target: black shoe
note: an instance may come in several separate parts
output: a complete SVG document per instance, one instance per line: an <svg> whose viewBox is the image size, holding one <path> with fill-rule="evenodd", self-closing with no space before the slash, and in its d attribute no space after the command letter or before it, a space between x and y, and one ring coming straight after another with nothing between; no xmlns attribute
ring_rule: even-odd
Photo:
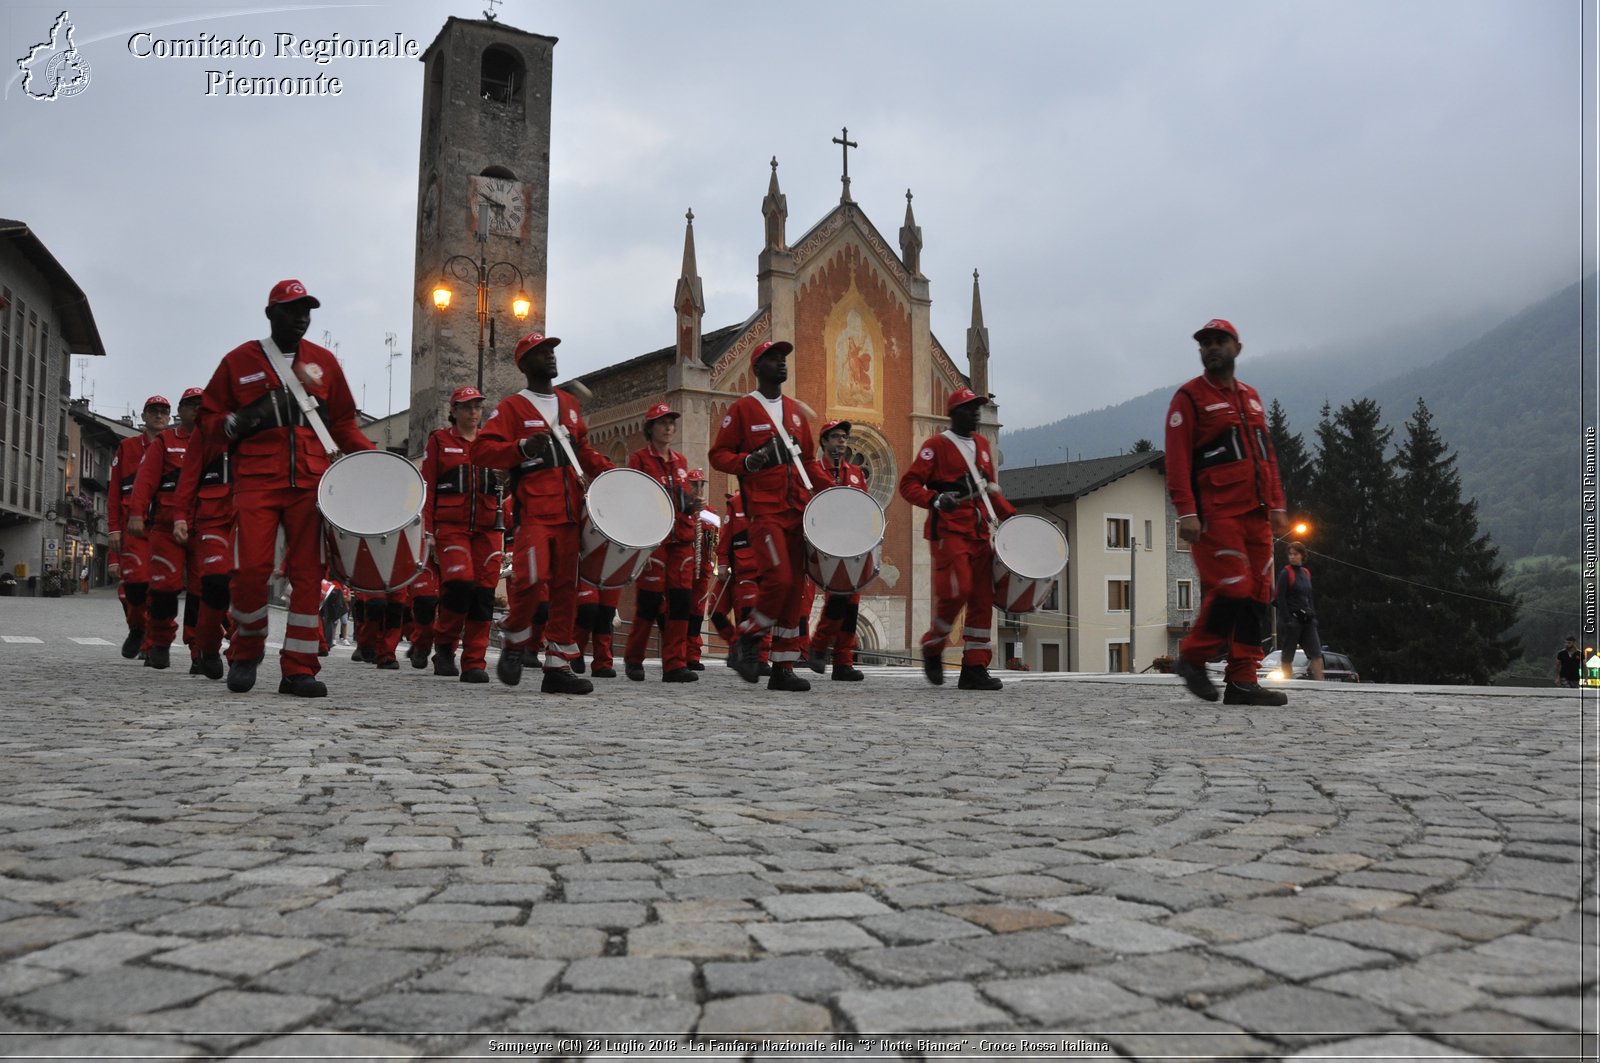
<svg viewBox="0 0 1600 1063"><path fill-rule="evenodd" d="M809 681L797 675L791 667L774 667L768 682L768 689L800 692L809 691L811 686Z"/></svg>
<svg viewBox="0 0 1600 1063"><path fill-rule="evenodd" d="M581 654L571 662L571 670L576 674L581 675L585 673L587 668L585 656Z"/></svg>
<svg viewBox="0 0 1600 1063"><path fill-rule="evenodd" d="M223 658L219 655L202 655L191 669L191 674L199 673L209 679L214 680L222 678L226 670Z"/></svg>
<svg viewBox="0 0 1600 1063"><path fill-rule="evenodd" d="M1176 665L1175 672L1183 681L1188 691L1196 697L1209 702L1218 701L1219 694L1215 685L1207 674L1204 665L1197 665L1180 658Z"/></svg>
<svg viewBox="0 0 1600 1063"><path fill-rule="evenodd" d="M942 656L942 650L938 652L930 652L925 650L922 654L923 665L925 676L929 682L935 685L943 685L945 677Z"/></svg>
<svg viewBox="0 0 1600 1063"><path fill-rule="evenodd" d="M773 666L767 661L758 661L757 673L758 677L770 677L773 673Z"/></svg>
<svg viewBox="0 0 1600 1063"><path fill-rule="evenodd" d="M835 681L856 682L864 680L864 673L850 665L833 665L831 679Z"/></svg>
<svg viewBox="0 0 1600 1063"><path fill-rule="evenodd" d="M754 683L759 679L761 662L757 659L759 636L747 635L738 638L731 648L726 662L747 682Z"/></svg>
<svg viewBox="0 0 1600 1063"><path fill-rule="evenodd" d="M460 681L464 683L480 684L489 682L489 676L487 671L483 669L468 669L460 674Z"/></svg>
<svg viewBox="0 0 1600 1063"><path fill-rule="evenodd" d="M376 668L384 670L399 670L399 664L396 658L390 657L377 661Z"/></svg>
<svg viewBox="0 0 1600 1063"><path fill-rule="evenodd" d="M515 686L520 683L524 665L523 654L521 650L503 650L496 666L496 675L500 682L509 686Z"/></svg>
<svg viewBox="0 0 1600 1063"><path fill-rule="evenodd" d="M814 648L808 651L807 658L808 665L812 671L818 674L825 674L828 669L828 654L825 648L820 649Z"/></svg>
<svg viewBox="0 0 1600 1063"><path fill-rule="evenodd" d="M1003 688L1003 682L990 674L985 666L962 666L958 680L958 689L965 690L999 690Z"/></svg>
<svg viewBox="0 0 1600 1063"><path fill-rule="evenodd" d="M576 675L568 669L548 669L543 672L541 691L545 693L584 695L591 693L593 689L593 683L589 680Z"/></svg>
<svg viewBox="0 0 1600 1063"><path fill-rule="evenodd" d="M592 674L594 678L617 678L617 671L612 667L606 666L592 668Z"/></svg>
<svg viewBox="0 0 1600 1063"><path fill-rule="evenodd" d="M130 630L121 647L121 655L126 659L134 659L138 654L145 635L143 630Z"/></svg>
<svg viewBox="0 0 1600 1063"><path fill-rule="evenodd" d="M191 665L188 675L203 675L204 673L202 666L199 659L197 658L191 660Z"/></svg>
<svg viewBox="0 0 1600 1063"><path fill-rule="evenodd" d="M358 644L352 655L351 660L360 663L371 663L376 660L373 652L369 647Z"/></svg>
<svg viewBox="0 0 1600 1063"><path fill-rule="evenodd" d="M1245 705L1269 707L1283 706L1287 704L1287 696L1284 692L1264 688L1257 683L1241 684L1229 681L1226 685L1222 703L1230 705Z"/></svg>
<svg viewBox="0 0 1600 1063"><path fill-rule="evenodd" d="M318 657L327 657L331 654L329 649L319 649L318 653Z"/></svg>
<svg viewBox="0 0 1600 1063"><path fill-rule="evenodd" d="M318 698L327 696L327 686L312 675L302 675L285 676L280 680L279 693L305 698Z"/></svg>
<svg viewBox="0 0 1600 1063"><path fill-rule="evenodd" d="M625 666L625 672L628 679L637 682L643 682L645 679L645 673L642 664L627 663Z"/></svg>
<svg viewBox="0 0 1600 1063"><path fill-rule="evenodd" d="M152 647L145 659L143 666L158 669L166 669L170 667L170 647Z"/></svg>
<svg viewBox="0 0 1600 1063"><path fill-rule="evenodd" d="M704 664L699 660L695 660L687 663L686 667L695 672L701 672L705 670Z"/></svg>
<svg viewBox="0 0 1600 1063"><path fill-rule="evenodd" d="M673 683L688 683L697 682L700 677L686 666L663 673L662 682Z"/></svg>
<svg viewBox="0 0 1600 1063"><path fill-rule="evenodd" d="M227 678L227 686L230 691L241 693L250 691L255 684L257 668L261 661L261 657L250 660L234 660L229 667Z"/></svg>
<svg viewBox="0 0 1600 1063"><path fill-rule="evenodd" d="M426 648L419 649L415 645L408 651L407 655L411 662L413 668L419 670L427 667L429 662L428 658L429 656Z"/></svg>
<svg viewBox="0 0 1600 1063"><path fill-rule="evenodd" d="M453 650L447 653L442 650L436 650L433 657L433 672L435 676L454 677L462 674L455 661Z"/></svg>

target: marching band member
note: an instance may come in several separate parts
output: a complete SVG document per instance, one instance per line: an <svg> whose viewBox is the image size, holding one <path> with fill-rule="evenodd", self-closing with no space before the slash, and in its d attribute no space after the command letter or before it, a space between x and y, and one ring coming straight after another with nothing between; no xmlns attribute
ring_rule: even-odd
<svg viewBox="0 0 1600 1063"><path fill-rule="evenodd" d="M588 694L594 684L572 672L571 663L578 656L574 638L581 517L585 503L583 479L614 467L589 441L578 401L568 392L555 389L557 338L532 333L520 339L513 353L516 365L525 375L527 388L502 399L473 444L473 463L512 471L516 514L508 613L502 622L505 641L496 671L501 682L514 686L521 681L524 649L532 643L534 616L543 587L548 595L542 692Z"/></svg>
<svg viewBox="0 0 1600 1063"><path fill-rule="evenodd" d="M738 639L736 623L744 620L754 608L758 595L755 558L751 544L748 518L744 512L741 493L734 491L726 495L726 518L718 542L717 556L721 579L710 607L710 620L731 651ZM758 649L758 676L770 676L771 633L769 628Z"/></svg>
<svg viewBox="0 0 1600 1063"><path fill-rule="evenodd" d="M574 641L579 650L579 656L573 663L574 671L581 674L585 669L583 650L592 640L592 675L596 678L615 678L613 647L614 620L623 590L623 586L599 587L580 577Z"/></svg>
<svg viewBox="0 0 1600 1063"><path fill-rule="evenodd" d="M213 680L222 678L226 668L222 655L222 640L230 629L230 588L234 559L234 526L236 518L233 493L231 453L225 451L205 461L203 441L198 434L198 404L195 436L190 440L175 494L172 533L173 541L186 545L189 576L188 598L199 602L191 648L194 658L189 674L201 674ZM186 390L180 405L187 403L192 393L204 401L201 388Z"/></svg>
<svg viewBox="0 0 1600 1063"><path fill-rule="evenodd" d="M146 541L148 582L147 627L145 641L145 666L161 670L170 667L170 647L177 634L178 594L188 586L187 545L177 541L174 534L177 489L186 454L192 442L202 394L200 388L189 388L180 397L178 424L167 428L150 441L141 462L125 518L125 533Z"/></svg>
<svg viewBox="0 0 1600 1063"><path fill-rule="evenodd" d="M769 627L773 635L769 690L809 691L810 683L795 674L794 667L800 656L804 567L803 511L814 490L833 484L826 470L816 461L811 428L798 403L781 393L788 374L786 357L794 348L787 341L768 341L754 347L749 360L759 385L755 391L738 399L729 409L709 453L713 467L738 477L748 516L758 572L759 596L754 610L740 624L729 662L748 683L759 678L758 644Z"/></svg>
<svg viewBox="0 0 1600 1063"><path fill-rule="evenodd" d="M132 659L140 652L146 638L148 582L148 544L137 537L125 538L123 529L131 512L129 504L144 453L154 438L167 427L171 409L169 400L159 395L152 395L143 404L141 433L121 440L114 455L109 475L107 515L109 546L116 558L121 584L119 589L123 602L128 632L121 649L123 658Z"/></svg>
<svg viewBox="0 0 1600 1063"><path fill-rule="evenodd" d="M957 616L966 608L959 688L965 690L1001 690L1003 682L990 675L994 556L991 523L1015 514L1016 509L992 488L996 472L987 439L976 432L982 408L989 400L964 387L956 390L947 401L950 429L925 441L899 483L899 494L909 502L928 511L923 534L929 543L933 566L934 614L929 631L921 637L921 650L926 678L936 685L944 682L942 655Z"/></svg>
<svg viewBox="0 0 1600 1063"><path fill-rule="evenodd" d="M703 647L702 627L710 606L709 595L711 581L715 573L717 562L717 542L721 521L720 517L705 504L708 479L703 468L690 470L689 483L695 499L699 506L696 518L696 542L694 550L695 569L691 595L692 606L686 646L687 667L693 671L704 671L704 666L701 660Z"/></svg>
<svg viewBox="0 0 1600 1063"><path fill-rule="evenodd" d="M663 402L649 407L644 422L646 445L628 456L628 467L644 472L663 486L672 502L676 520L664 543L655 550L647 568L636 581L635 611L624 651L625 674L632 681L644 681L643 660L665 598L667 610L663 631L661 656L664 682L693 682L699 677L687 667L687 641L689 618L693 610L692 588L694 583L693 556L697 505L689 486L689 470L686 458L670 446L677 436L680 414Z"/></svg>
<svg viewBox="0 0 1600 1063"><path fill-rule="evenodd" d="M822 613L810 640L808 662L813 672L824 673L831 657L833 681L862 681L865 675L853 666L856 628L859 613L860 593L838 594L828 593ZM850 442L851 422L831 419L823 425L819 435L827 467L837 484L866 492L868 488L866 476L860 467L846 460Z"/></svg>
<svg viewBox="0 0 1600 1063"><path fill-rule="evenodd" d="M433 538L433 559L439 570L440 593L433 628L435 675L458 676L464 683L488 683L486 656L503 552L503 532L497 525L498 490L493 470L472 461L472 449L482 423L485 398L477 388L465 385L451 393L449 426L429 434L421 469L431 495L424 511L424 528ZM461 660L458 668L454 650L461 645Z"/></svg>
<svg viewBox="0 0 1600 1063"><path fill-rule="evenodd" d="M333 458L310 424L295 393L302 390L315 402L335 445L346 453L375 447L356 422L356 405L334 353L303 338L318 302L298 280L283 280L271 289L264 312L271 326L268 338L244 342L224 356L204 391L199 422L206 462L231 447L234 461L237 563L230 590L236 631L229 647L228 689L243 693L253 688L264 652L268 625L268 590L279 531L285 536L283 569L292 588L280 664L279 692L301 697L323 697L328 689L316 676L319 670L319 593L326 566L323 556L322 520L316 504L317 486Z"/></svg>

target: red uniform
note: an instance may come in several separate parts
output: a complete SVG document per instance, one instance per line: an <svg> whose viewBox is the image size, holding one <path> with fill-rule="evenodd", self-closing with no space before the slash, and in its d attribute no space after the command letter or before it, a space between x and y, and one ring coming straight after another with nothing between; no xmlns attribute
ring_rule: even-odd
<svg viewBox="0 0 1600 1063"><path fill-rule="evenodd" d="M188 526L189 600L199 599L191 646L197 658L220 656L225 629L229 626L230 586L234 562L234 528L236 517L233 496L231 453L223 452L206 462L202 440L196 436L189 445L174 497L174 521L183 520Z"/></svg>
<svg viewBox="0 0 1600 1063"><path fill-rule="evenodd" d="M125 519L135 516L145 518L149 600L144 650L170 647L177 634L177 595L188 586L187 545L177 543L173 537L173 526L177 511L177 490L180 476L194 433L174 425L157 434L146 449L136 476Z"/></svg>
<svg viewBox="0 0 1600 1063"><path fill-rule="evenodd" d="M687 667L687 644L689 617L692 611L694 517L690 506L689 467L684 455L669 449L665 456L649 445L628 456L627 467L644 472L663 485L672 501L676 517L667 539L657 548L644 572L636 581L635 611L623 658L630 671L641 667L664 599L668 610L663 633L661 657L664 675Z"/></svg>
<svg viewBox="0 0 1600 1063"><path fill-rule="evenodd" d="M756 392L737 399L725 417L708 456L713 467L738 477L749 522L759 591L753 611L741 621L738 631L741 637L772 629L771 661L775 667L791 667L800 658L804 573L804 541L801 524L804 509L814 491L834 484L825 469L812 458L804 461L813 488L807 489L791 459L751 472L745 466L746 457L772 442L777 433L767 406ZM781 395L783 430L801 455L814 454L816 449L809 422L794 399Z"/></svg>
<svg viewBox="0 0 1600 1063"><path fill-rule="evenodd" d="M122 541L114 559L120 570L121 592L130 639L137 634L143 640L147 622L148 566L148 541L121 534ZM153 435L142 431L136 435L123 439L114 454L109 474L107 513L107 528L110 533L123 533L130 510L130 502L143 456L151 441ZM125 655L132 656L134 651L128 650Z"/></svg>
<svg viewBox="0 0 1600 1063"><path fill-rule="evenodd" d="M579 530L585 499L578 475L558 445L539 457L525 458L519 447L519 440L564 427L583 472L592 477L614 465L589 443L579 404L569 393L556 390L558 424L550 424L526 390L509 395L499 403L482 428L471 451L474 464L512 470L516 516L508 613L502 622L505 652L527 648L532 642L534 618L542 588L548 588L548 619L544 630L546 671L566 670L579 653L574 641Z"/></svg>
<svg viewBox="0 0 1600 1063"><path fill-rule="evenodd" d="M285 388L279 373L286 360L265 350L269 339L247 341L225 355L205 388L199 420L207 461L232 447L236 512L235 573L231 587L232 615L237 627L229 648L230 661L258 660L264 655L268 616L268 589L280 526L285 537L283 571L292 587L280 665L284 676L315 675L319 671L320 583L326 574L321 518L316 506L317 486L332 460ZM336 445L346 453L374 448L356 423L356 408L341 367L332 352L303 338L298 344L291 368L322 409L322 417ZM271 404L257 430L230 442L228 427L230 415L262 409Z"/></svg>
<svg viewBox="0 0 1600 1063"><path fill-rule="evenodd" d="M431 432L425 445L421 471L430 493L423 515L424 529L433 536L433 556L439 579L439 605L433 631L437 671L445 659L452 657L459 641L461 649L460 671L485 670L495 590L499 583L503 549L503 531L495 527L499 495L492 469L473 462L472 443L453 425Z"/></svg>
<svg viewBox="0 0 1600 1063"><path fill-rule="evenodd" d="M699 536L699 548L700 563L694 574L691 596L692 611L690 617L687 644L687 657L690 668L697 668L701 661L703 646L703 622L711 606L709 599L710 588L717 568L717 542L719 526L704 519L715 514L706 506L697 517L695 534Z"/></svg>
<svg viewBox="0 0 1600 1063"><path fill-rule="evenodd" d="M820 617L811 638L808 654L815 670L821 671L819 660L830 660L836 669L849 669L853 667L860 598L860 593L848 594L828 594ZM830 472L837 484L867 492L868 486L865 474L859 466L842 459L830 467Z"/></svg>
<svg viewBox="0 0 1600 1063"><path fill-rule="evenodd" d="M1202 534L1191 554L1202 584L1202 603L1191 632L1180 642L1180 657L1197 665L1227 652L1227 681L1253 685L1270 621L1267 608L1272 596L1272 536L1269 511L1285 509L1285 501L1265 412L1257 391L1235 379L1231 388L1218 387L1204 373L1180 387L1169 406L1165 442L1168 493L1180 517L1197 516L1202 522Z"/></svg>
<svg viewBox="0 0 1600 1063"><path fill-rule="evenodd" d="M720 532L717 545L717 558L722 575L710 607L710 617L719 634L731 649L738 636L735 622L743 620L754 608L757 598L756 567L754 552L750 539L749 519L743 510L742 496L736 491L728 497L726 518ZM767 662L770 651L770 630L763 642L758 659L763 664Z"/></svg>
<svg viewBox="0 0 1600 1063"><path fill-rule="evenodd" d="M974 491L971 473L955 432L947 431L926 440L899 482L899 494L912 504L929 510L923 532L932 556L932 585L935 601L931 625L920 641L924 655L942 651L949 641L956 618L965 607L962 665L986 669L992 658L991 642L994 558L988 510L980 497L963 500L951 512L940 512L932 503L942 493L966 494ZM969 438L976 448L972 460L979 474L992 484L996 474L987 439L976 432ZM997 518L1002 520L1017 512L1001 495L990 495Z"/></svg>

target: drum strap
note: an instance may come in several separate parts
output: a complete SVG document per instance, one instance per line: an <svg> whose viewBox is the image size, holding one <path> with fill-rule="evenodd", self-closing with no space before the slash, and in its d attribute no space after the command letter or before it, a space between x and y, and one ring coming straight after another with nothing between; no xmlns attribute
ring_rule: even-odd
<svg viewBox="0 0 1600 1063"><path fill-rule="evenodd" d="M270 336L260 341L270 367L293 397L328 455L333 455L339 451L319 413L316 401L310 398L298 376L292 371L286 374L278 372L282 353Z"/></svg>
<svg viewBox="0 0 1600 1063"><path fill-rule="evenodd" d="M785 428L781 414L785 408L780 397L780 416L774 418L774 426L776 435L791 456L792 462L806 490L811 493L814 489L799 453ZM758 391L754 391L749 394L759 401L763 401L762 397Z"/></svg>
<svg viewBox="0 0 1600 1063"><path fill-rule="evenodd" d="M560 421L560 409L558 400L556 417L552 426L552 433L578 478L580 487L587 487L588 480L572 446L570 433ZM534 402L533 393L527 389L522 389L519 393L524 397L537 409L537 403Z"/></svg>
<svg viewBox="0 0 1600 1063"><path fill-rule="evenodd" d="M991 525L999 524L998 518L987 491L988 482L977 468L973 456L969 454L961 442L961 438L949 429L942 433L954 446L965 462L988 515Z"/></svg>

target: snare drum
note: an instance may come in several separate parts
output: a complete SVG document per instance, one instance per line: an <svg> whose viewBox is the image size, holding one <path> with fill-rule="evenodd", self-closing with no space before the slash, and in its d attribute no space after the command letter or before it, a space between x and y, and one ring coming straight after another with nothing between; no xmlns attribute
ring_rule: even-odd
<svg viewBox="0 0 1600 1063"><path fill-rule="evenodd" d="M814 496L805 508L802 525L806 546L806 573L819 586L830 593L851 594L863 589L880 570L885 518L881 505L866 492L850 487L837 486L825 489Z"/></svg>
<svg viewBox="0 0 1600 1063"><path fill-rule="evenodd" d="M993 536L995 607L1010 612L1019 613L1034 611L1047 599L1058 575L1067 564L1068 550L1066 539L1053 522L1035 515L1020 514L1003 521Z"/></svg>
<svg viewBox="0 0 1600 1063"><path fill-rule="evenodd" d="M320 481L316 502L323 517L331 570L351 589L376 594L390 592L413 582L426 566L428 554L421 518L427 491L419 469L403 456L380 449L350 453L332 464Z"/></svg>
<svg viewBox="0 0 1600 1063"><path fill-rule="evenodd" d="M675 523L675 509L663 485L647 474L631 468L613 468L594 478L587 489L584 521L581 529L579 573L583 580L600 587L619 587L633 581L648 563L654 550L668 537Z"/></svg>

